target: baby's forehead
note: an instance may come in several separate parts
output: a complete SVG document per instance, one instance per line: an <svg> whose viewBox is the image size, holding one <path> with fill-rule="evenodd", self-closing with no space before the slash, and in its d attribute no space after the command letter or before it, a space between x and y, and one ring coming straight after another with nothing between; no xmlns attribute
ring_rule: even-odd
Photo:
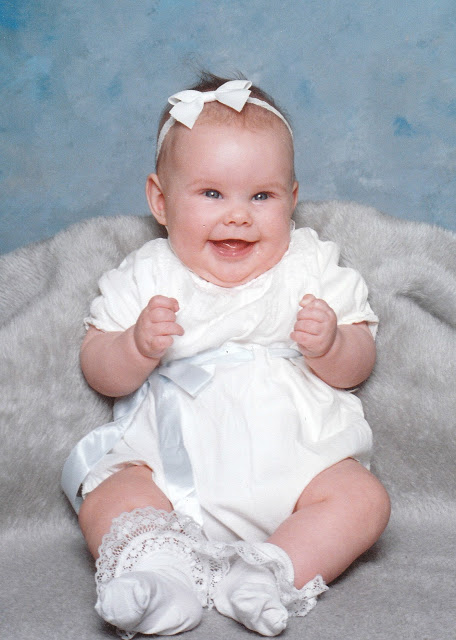
<svg viewBox="0 0 456 640"><path fill-rule="evenodd" d="M219 103L207 103L192 130L177 122L171 127L163 142L157 162L157 171L159 164L164 163L165 159L169 159L170 153L177 153L184 148L184 139L188 140L193 132L201 131L202 127L206 130L223 131L229 135L231 129L235 131L244 129L254 133L263 134L266 130L271 138L277 136L277 140L285 140L293 157L294 153L292 137L286 125L273 113L248 102L240 113Z"/></svg>

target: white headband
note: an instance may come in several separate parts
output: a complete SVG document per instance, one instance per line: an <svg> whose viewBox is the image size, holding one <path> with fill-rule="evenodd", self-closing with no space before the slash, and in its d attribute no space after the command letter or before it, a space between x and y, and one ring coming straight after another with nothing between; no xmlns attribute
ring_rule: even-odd
<svg viewBox="0 0 456 640"><path fill-rule="evenodd" d="M156 158L158 158L164 139L176 120L191 130L202 111L205 103L216 101L237 111L241 112L247 102L257 105L273 113L283 121L293 138L290 125L281 113L267 102L256 98L250 98L250 89L252 82L245 80L233 80L225 83L214 91L202 92L194 90L184 90L169 97L168 102L174 106L170 111L170 117L164 124L158 136Z"/></svg>

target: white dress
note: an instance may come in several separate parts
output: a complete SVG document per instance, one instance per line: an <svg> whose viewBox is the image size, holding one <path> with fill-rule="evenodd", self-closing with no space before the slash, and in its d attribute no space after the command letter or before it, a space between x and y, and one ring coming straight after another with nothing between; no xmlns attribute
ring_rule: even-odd
<svg viewBox="0 0 456 640"><path fill-rule="evenodd" d="M364 418L361 403L352 393L330 387L313 374L302 358L277 357L278 349L298 348L290 338L302 296L309 293L326 300L336 313L339 325L367 321L374 335L378 321L367 301L367 287L356 270L338 267L339 251L334 243L320 241L313 230L305 228L292 232L289 249L278 264L252 281L234 288L224 288L206 281L187 269L172 251L167 239L152 240L126 258L118 268L103 275L99 283L101 295L93 301L87 323L103 331L122 331L134 324L151 297L158 294L176 298L180 306L177 320L186 333L177 337L163 359L163 364L212 350L239 351L246 349L250 357L242 361L228 357L206 366L213 378L195 397L176 386L173 402L180 412L182 435L190 461L204 529L210 539L225 541L238 540L263 541L290 515L303 489L318 473L341 460L352 456L368 467L372 443L371 431ZM174 507L185 511L185 504L177 505L173 499L172 480L166 476L160 451L154 394L148 391L130 426L119 442L90 472L83 484L84 495L125 464L147 464L153 471L154 481L174 503Z"/></svg>

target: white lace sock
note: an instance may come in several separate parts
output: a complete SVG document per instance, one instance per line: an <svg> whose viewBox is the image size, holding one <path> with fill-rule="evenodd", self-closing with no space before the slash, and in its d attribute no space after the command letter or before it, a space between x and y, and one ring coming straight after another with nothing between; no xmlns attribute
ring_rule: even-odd
<svg viewBox="0 0 456 640"><path fill-rule="evenodd" d="M171 635L192 629L198 625L202 616L202 607L197 597L192 583L186 572L182 568L182 559L164 552L158 552L140 560L132 572L127 572L111 580L100 594L95 607L100 616L108 622L124 630L149 634Z"/></svg>
<svg viewBox="0 0 456 640"><path fill-rule="evenodd" d="M192 629L199 624L202 616L202 606L211 606L213 587L226 572L226 566L222 567L223 561L212 560L213 546L207 541L200 528L192 519L174 512L169 513L146 508L123 514L113 521L110 532L104 536L100 549L96 575L98 599L95 608L103 619L119 628L121 637L125 639L133 638L135 633L171 635Z"/></svg>
<svg viewBox="0 0 456 640"><path fill-rule="evenodd" d="M273 574L268 568L261 566L250 566L239 557L234 563L229 573L220 586L214 598L216 608L221 613L241 623L249 629L266 636L275 636L282 632L286 627L288 616L286 608L282 605L276 583Z"/></svg>
<svg viewBox="0 0 456 640"><path fill-rule="evenodd" d="M286 627L289 615L305 616L316 604L316 596L327 589L320 575L300 590L294 587L294 571L290 558L280 547L267 543L249 545L245 543L238 543L237 550L239 557L234 562L229 573L220 584L214 596L214 603L219 612L241 623L247 628L265 636L275 636L281 633Z"/></svg>

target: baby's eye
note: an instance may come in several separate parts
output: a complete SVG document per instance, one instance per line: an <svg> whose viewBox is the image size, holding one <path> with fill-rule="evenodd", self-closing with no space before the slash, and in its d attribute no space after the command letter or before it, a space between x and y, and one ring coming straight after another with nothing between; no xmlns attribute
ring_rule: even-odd
<svg viewBox="0 0 456 640"><path fill-rule="evenodd" d="M211 189L204 191L204 195L209 198L214 198L216 199L221 197L221 193L216 190Z"/></svg>
<svg viewBox="0 0 456 640"><path fill-rule="evenodd" d="M269 196L266 192L261 192L259 193L254 195L253 198L254 201L260 201L267 200Z"/></svg>

